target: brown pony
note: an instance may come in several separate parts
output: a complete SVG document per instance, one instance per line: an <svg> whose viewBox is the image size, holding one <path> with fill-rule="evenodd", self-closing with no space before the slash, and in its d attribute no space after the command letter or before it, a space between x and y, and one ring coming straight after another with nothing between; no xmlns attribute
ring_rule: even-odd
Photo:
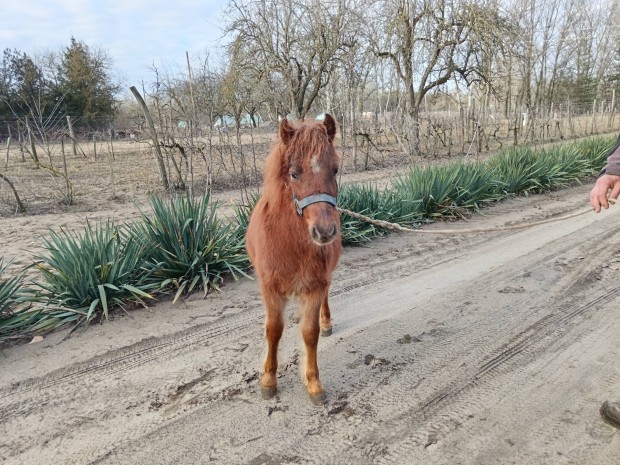
<svg viewBox="0 0 620 465"><path fill-rule="evenodd" d="M252 213L246 236L246 249L258 277L266 312L265 331L267 343L267 353L260 382L262 397L268 399L275 395L277 387L276 371L278 366L277 352L284 325L283 318L284 308L289 297L298 296L301 302L301 330L306 349L305 382L311 401L317 405L324 404L326 397L319 376L317 361L317 347L319 335L329 336L332 330L328 296L332 273L342 252L339 215L336 209L338 158L333 145L336 129L335 119L327 114L323 122L315 121L293 126L284 118L279 127L279 141L267 158L264 176L263 193Z"/></svg>

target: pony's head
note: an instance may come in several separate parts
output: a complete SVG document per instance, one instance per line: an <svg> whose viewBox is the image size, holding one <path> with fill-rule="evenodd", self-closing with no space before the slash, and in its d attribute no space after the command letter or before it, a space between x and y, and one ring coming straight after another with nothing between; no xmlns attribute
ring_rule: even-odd
<svg viewBox="0 0 620 465"><path fill-rule="evenodd" d="M280 174L292 194L291 202L295 205L297 213L304 222L313 242L318 245L326 245L337 239L340 234L339 214L336 209L337 185L336 177L340 161L332 143L336 133L336 123L332 116L326 114L323 122L317 121L304 123L298 126L293 126L284 118L280 124L279 133L282 153Z"/></svg>

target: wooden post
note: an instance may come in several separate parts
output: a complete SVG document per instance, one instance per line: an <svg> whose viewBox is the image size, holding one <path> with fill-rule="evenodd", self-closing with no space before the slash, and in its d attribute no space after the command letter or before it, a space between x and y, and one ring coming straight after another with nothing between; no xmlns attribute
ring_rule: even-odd
<svg viewBox="0 0 620 465"><path fill-rule="evenodd" d="M94 157L96 161L97 159L97 149L96 136L97 135L93 134L93 139Z"/></svg>
<svg viewBox="0 0 620 465"><path fill-rule="evenodd" d="M61 139L61 150L63 162L63 169L66 185L67 191L65 199L67 205L73 205L73 197L72 188L71 184L69 180L66 159L65 148L64 143L64 139Z"/></svg>
<svg viewBox="0 0 620 465"><path fill-rule="evenodd" d="M460 93L457 93L458 102L459 110L459 125L460 147L460 152L465 154L465 130L466 122L464 110L463 105L460 98Z"/></svg>
<svg viewBox="0 0 620 465"><path fill-rule="evenodd" d="M615 89L612 89L612 97L610 109L610 113L608 121L608 127L611 128L613 124L615 113Z"/></svg>
<svg viewBox="0 0 620 465"><path fill-rule="evenodd" d="M8 160L9 156L10 142L12 138L11 127L11 125L7 123L8 136L7 143L7 148L6 163L8 169Z"/></svg>
<svg viewBox="0 0 620 465"><path fill-rule="evenodd" d="M148 125L156 154L156 159L159 167L162 183L165 190L169 190L169 183L164 161L154 124L145 102L140 94L134 86L130 86L130 90L141 107L143 111L147 124Z"/></svg>
<svg viewBox="0 0 620 465"><path fill-rule="evenodd" d="M9 154L10 148L11 138L10 135L7 139L6 156L5 169L8 169L9 159Z"/></svg>
<svg viewBox="0 0 620 465"><path fill-rule="evenodd" d="M113 149L111 149L111 153L109 153L108 159L109 165L110 179L112 191L112 197L116 199L115 186L113 168ZM110 135L110 144L112 144L112 138Z"/></svg>
<svg viewBox="0 0 620 465"><path fill-rule="evenodd" d="M111 133L110 135L110 151L112 155L112 160L116 160L116 156L114 153L114 136L113 138Z"/></svg>
<svg viewBox="0 0 620 465"><path fill-rule="evenodd" d="M589 133L594 134L596 130L596 99L593 100L592 113L591 132Z"/></svg>
<svg viewBox="0 0 620 465"><path fill-rule="evenodd" d="M18 137L18 146L20 151L21 157L21 161L24 162L26 161L25 158L23 143L23 137L21 125L21 123L18 119L17 123Z"/></svg>
<svg viewBox="0 0 620 465"><path fill-rule="evenodd" d="M519 109L515 109L515 117L513 131L513 145L516 146L518 145L518 133L519 125L521 121L519 114Z"/></svg>
<svg viewBox="0 0 620 465"><path fill-rule="evenodd" d="M77 157L76 142L73 128L71 118L68 114L66 117L68 126L69 133L72 143L72 149L74 157Z"/></svg>
<svg viewBox="0 0 620 465"><path fill-rule="evenodd" d="M572 117L572 106L570 101L568 101L567 106L567 113L568 127L570 131L570 137L574 137L575 136L575 132Z"/></svg>
<svg viewBox="0 0 620 465"><path fill-rule="evenodd" d="M354 171L358 171L358 147L356 133L356 124L354 103L353 88L352 79L350 79L348 87L348 97L350 105L350 123L351 145L352 154L353 166Z"/></svg>

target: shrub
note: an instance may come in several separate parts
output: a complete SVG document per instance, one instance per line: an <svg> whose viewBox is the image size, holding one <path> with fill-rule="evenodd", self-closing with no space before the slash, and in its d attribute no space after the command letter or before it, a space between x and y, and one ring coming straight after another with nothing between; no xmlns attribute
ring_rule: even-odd
<svg viewBox="0 0 620 465"><path fill-rule="evenodd" d="M2 258L0 258L0 321L5 319L12 315L12 312L17 305L23 278L23 275L20 275L8 278L5 277L6 268L10 265L10 262L5 265Z"/></svg>
<svg viewBox="0 0 620 465"><path fill-rule="evenodd" d="M83 234L74 234L64 229L57 233L52 231L49 238L44 240L44 247L48 253L37 257L36 265L43 277L43 282L34 283L39 289L34 300L47 306L61 310L69 310L78 316L89 322L99 311L107 320L110 306L119 306L123 308L129 303L140 303L144 305L143 298L151 299L149 292L157 287L156 281L152 278L150 270L144 268L146 251L143 243L110 222L93 227L89 223Z"/></svg>
<svg viewBox="0 0 620 465"><path fill-rule="evenodd" d="M413 223L422 217L417 210L417 200L410 205L405 201L395 200L393 192L380 190L376 186L368 185L346 185L340 189L338 197L338 207L371 217L378 220L395 221L405 223ZM370 241L373 237L385 235L387 231L374 225L362 221L343 213L341 217L341 232L344 245L355 245Z"/></svg>
<svg viewBox="0 0 620 465"><path fill-rule="evenodd" d="M585 158L588 161L589 169L593 174L597 174L605 165L608 152L614 146L615 139L604 137L596 137L575 143L576 148Z"/></svg>
<svg viewBox="0 0 620 465"><path fill-rule="evenodd" d="M492 174L484 164L459 162L447 165L418 167L412 167L407 175L397 177L393 183L394 195L407 205L415 205L420 215L429 218L444 216L452 217L458 214L459 210L477 210L484 203L498 200L501 196L497 194L497 187Z"/></svg>
<svg viewBox="0 0 620 465"><path fill-rule="evenodd" d="M222 223L216 216L217 205L211 205L208 195L198 199L189 199L183 196L174 197L168 201L153 197L150 201L152 215L142 214L142 221L133 225L131 229L132 236L139 238L148 251L145 265L150 277L157 279L161 288L172 285L177 289L174 301L184 292L190 294L197 286L201 286L206 294L210 288L217 288L225 273L246 275L243 271L247 266L247 256L245 252L243 237L236 225Z"/></svg>
<svg viewBox="0 0 620 465"><path fill-rule="evenodd" d="M11 277L5 277L6 270L10 263L4 264L0 257L0 340L12 334L15 330L20 328L23 320L15 317L15 313L19 307L23 280L23 274Z"/></svg>

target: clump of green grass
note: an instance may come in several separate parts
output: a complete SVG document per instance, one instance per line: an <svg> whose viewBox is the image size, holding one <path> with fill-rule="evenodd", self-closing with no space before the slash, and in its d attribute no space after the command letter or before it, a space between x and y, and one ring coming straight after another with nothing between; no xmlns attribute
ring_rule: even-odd
<svg viewBox="0 0 620 465"><path fill-rule="evenodd" d="M183 196L178 196L166 201L156 197L149 199L153 212L149 215L143 214L141 222L132 225L131 232L134 237L140 238L147 250L145 266L151 278L158 280L160 287L174 286L176 290L175 301L184 293L190 293L200 286L206 295L209 289L218 287L224 275L230 274L235 277L239 274L245 275L244 270L247 266L247 258L240 229L231 223L225 224L218 219L216 213L217 205L211 205L208 195L198 199L189 199Z"/></svg>
<svg viewBox="0 0 620 465"><path fill-rule="evenodd" d="M365 215L378 220L397 222L404 224L415 224L422 218L418 208L419 200L397 199L394 193L388 190L379 190L375 185L346 185L340 191L338 197L338 207ZM364 222L343 213L341 217L341 228L343 245L357 245L368 241L375 237L385 235L388 231L372 224Z"/></svg>
<svg viewBox="0 0 620 465"><path fill-rule="evenodd" d="M487 161L488 168L503 192L508 195L527 195L564 187L592 173L592 163L580 148L574 145L558 147L547 150L534 150L530 148L511 149Z"/></svg>
<svg viewBox="0 0 620 465"><path fill-rule="evenodd" d="M47 311L51 310L64 311L63 318L64 323L77 320L90 321L99 313L107 319L112 305L124 308L129 304L139 303L146 306L143 299L154 299L150 292L157 288L157 283L151 275L151 271L145 268L145 259L146 249L144 244L111 222L94 226L88 224L83 234L72 233L63 228L60 232L51 231L49 238L44 239L44 246L46 253L37 257L36 267L41 273L43 280L35 283L37 290L32 300L43 305Z"/></svg>
<svg viewBox="0 0 620 465"><path fill-rule="evenodd" d="M243 242L243 247L245 247L245 234L246 234L252 212L257 203L260 198L260 194L257 192L253 192L249 194L246 202L235 206L235 213L233 221L233 229L232 234L234 235Z"/></svg>
<svg viewBox="0 0 620 465"><path fill-rule="evenodd" d="M607 155L610 150L614 145L615 139L604 137L596 137L574 143L574 147L584 156L588 163L588 167L592 174L596 174L605 166ZM557 148L561 150L561 147Z"/></svg>
<svg viewBox="0 0 620 465"><path fill-rule="evenodd" d="M79 315L74 312L53 308L44 308L33 304L37 299L34 292L24 284L24 271L11 277L4 277L8 264L4 265L0 258L0 343L12 339L21 339L29 337L34 333L50 331L79 318Z"/></svg>
<svg viewBox="0 0 620 465"><path fill-rule="evenodd" d="M393 182L394 197L409 205L415 206L419 215L424 218L453 217L466 210L476 210L486 203L498 200L501 196L497 192L497 186L492 174L483 164L459 162L452 164L437 166L412 167L407 175L397 177Z"/></svg>
<svg viewBox="0 0 620 465"><path fill-rule="evenodd" d="M18 299L20 295L20 291L23 279L23 274L11 277L6 277L6 270L11 263L3 264L3 258L0 258L0 321L5 319L11 316L13 311L18 304Z"/></svg>
<svg viewBox="0 0 620 465"><path fill-rule="evenodd" d="M541 164L537 162L537 154L532 148L512 148L488 160L487 165L488 172L492 173L495 182L503 194L508 195L522 194L526 195L531 192L541 191L543 187L538 179L543 175L545 167Z"/></svg>
<svg viewBox="0 0 620 465"><path fill-rule="evenodd" d="M4 264L2 258L0 258L0 341L5 338L11 335L22 326L22 318L15 318L21 303L23 280L23 274L10 277L6 277L6 271L11 262Z"/></svg>

